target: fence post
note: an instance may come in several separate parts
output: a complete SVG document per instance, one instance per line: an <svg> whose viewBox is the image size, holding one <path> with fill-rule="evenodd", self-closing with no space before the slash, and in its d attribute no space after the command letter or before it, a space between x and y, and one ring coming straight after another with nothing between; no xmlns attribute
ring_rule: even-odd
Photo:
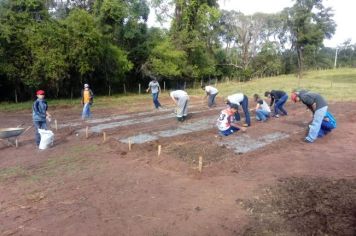
<svg viewBox="0 0 356 236"><path fill-rule="evenodd" d="M141 84L139 82L139 94L141 94Z"/></svg>
<svg viewBox="0 0 356 236"><path fill-rule="evenodd" d="M163 84L164 82L164 91L166 91L166 84L164 80Z"/></svg>
<svg viewBox="0 0 356 236"><path fill-rule="evenodd" d="M123 84L124 94L126 94L126 88L125 83Z"/></svg>

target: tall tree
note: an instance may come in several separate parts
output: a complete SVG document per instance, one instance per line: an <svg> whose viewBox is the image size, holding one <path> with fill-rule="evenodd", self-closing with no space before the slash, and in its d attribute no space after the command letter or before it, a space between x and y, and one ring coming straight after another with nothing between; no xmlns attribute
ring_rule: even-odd
<svg viewBox="0 0 356 236"><path fill-rule="evenodd" d="M172 17L173 19L170 31L171 40L176 49L185 51L188 63L183 74L185 78L199 78L203 77L214 76L215 71L215 53L216 49L220 48L220 43L218 39L218 32L215 30L219 17L218 5L216 0L154 0L155 5L163 6L162 9L166 9L166 6L173 6L174 10Z"/></svg>
<svg viewBox="0 0 356 236"><path fill-rule="evenodd" d="M298 72L300 79L302 76L304 61L304 51L307 46L310 50L312 47L316 50L322 47L324 38L330 38L334 34L336 25L332 18L333 16L332 9L324 7L321 0L295 0L295 4L289 8L285 8L282 13L282 16L285 21L285 29L288 34L283 35L288 38L293 48L297 53L298 57Z"/></svg>

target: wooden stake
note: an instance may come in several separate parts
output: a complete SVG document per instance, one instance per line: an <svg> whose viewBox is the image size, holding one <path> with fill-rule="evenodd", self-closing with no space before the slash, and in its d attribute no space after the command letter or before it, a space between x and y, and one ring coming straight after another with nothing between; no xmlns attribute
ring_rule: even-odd
<svg viewBox="0 0 356 236"><path fill-rule="evenodd" d="M160 156L161 152L161 145L158 145L158 156Z"/></svg>
<svg viewBox="0 0 356 236"><path fill-rule="evenodd" d="M87 125L86 130L86 137L88 140L89 134L89 127Z"/></svg>
<svg viewBox="0 0 356 236"><path fill-rule="evenodd" d="M200 173L202 172L203 162L203 157L201 156L199 156L199 164L198 169Z"/></svg>
<svg viewBox="0 0 356 236"><path fill-rule="evenodd" d="M164 82L164 91L166 91L166 84L164 80L163 84Z"/></svg>
<svg viewBox="0 0 356 236"><path fill-rule="evenodd" d="M106 142L106 132L103 132L103 142Z"/></svg>
<svg viewBox="0 0 356 236"><path fill-rule="evenodd" d="M141 94L141 84L139 82L139 94Z"/></svg>
<svg viewBox="0 0 356 236"><path fill-rule="evenodd" d="M57 119L55 119L55 126L56 132L58 130L58 126Z"/></svg>
<svg viewBox="0 0 356 236"><path fill-rule="evenodd" d="M128 140L129 147L129 151L131 151L132 147L131 139Z"/></svg>
<svg viewBox="0 0 356 236"><path fill-rule="evenodd" d="M18 147L18 139L15 139L15 145L17 149Z"/></svg>

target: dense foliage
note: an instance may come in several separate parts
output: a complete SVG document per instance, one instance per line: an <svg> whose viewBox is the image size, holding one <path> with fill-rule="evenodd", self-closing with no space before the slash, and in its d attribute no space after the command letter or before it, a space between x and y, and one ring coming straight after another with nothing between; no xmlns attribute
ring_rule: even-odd
<svg viewBox="0 0 356 236"><path fill-rule="evenodd" d="M83 83L89 82L96 93L109 94L123 91L123 84L128 89L147 82L152 75L165 80L196 81L227 77L244 80L254 77L300 72L304 69L321 68L333 68L337 54L337 66L356 66L355 46L349 40L339 47L337 52L331 48L324 48L322 42L333 35L336 26L332 18L332 10L323 7L322 0L296 0L293 6L275 14L262 14L246 15L240 12L220 10L216 0L126 0L51 0L1 0L0 5L0 100L26 100L33 97L34 91L39 88L46 90L51 97L67 97L78 96ZM154 10L161 22L171 18L171 26L168 30L159 28L148 27L147 22L150 10Z"/></svg>

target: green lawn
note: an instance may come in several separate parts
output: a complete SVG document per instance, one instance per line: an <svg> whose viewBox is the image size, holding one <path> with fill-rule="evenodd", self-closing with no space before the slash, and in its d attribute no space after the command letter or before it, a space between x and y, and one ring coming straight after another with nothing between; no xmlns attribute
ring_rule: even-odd
<svg viewBox="0 0 356 236"><path fill-rule="evenodd" d="M356 69L335 69L337 70L314 71L307 72L301 80L297 79L295 75L283 75L275 77L263 78L253 80L245 83L233 82L227 83L229 82L218 84L217 86L220 92L219 94L225 97L226 96L238 92L242 92L250 97L257 93L263 96L265 91L274 89L283 90L289 93L294 89L303 88L319 93L329 100L338 101L356 101ZM202 91L190 90L190 94L197 94Z"/></svg>
<svg viewBox="0 0 356 236"><path fill-rule="evenodd" d="M317 92L322 95L330 101L356 101L356 69L345 68L341 69L318 71L312 71L306 72L302 80L297 79L295 75L283 75L274 77L255 79L248 82L240 83L230 79L230 82L218 83L219 95L225 97L233 93L242 92L251 97L252 97L255 92L261 95L267 90L275 89L287 91L289 94L293 89L302 88ZM139 103L151 98L149 94L131 94L125 95L122 94L109 97L107 96L99 96L95 98L95 105L97 108L106 107L113 107L133 103ZM32 101L16 104L14 103L0 103L0 111L31 110ZM54 100L48 99L49 107L60 106L69 106L75 109L80 107L80 99L71 100L67 99L62 99ZM203 95L203 91L199 88L187 90L190 95ZM167 97L169 93L164 93L160 96Z"/></svg>

